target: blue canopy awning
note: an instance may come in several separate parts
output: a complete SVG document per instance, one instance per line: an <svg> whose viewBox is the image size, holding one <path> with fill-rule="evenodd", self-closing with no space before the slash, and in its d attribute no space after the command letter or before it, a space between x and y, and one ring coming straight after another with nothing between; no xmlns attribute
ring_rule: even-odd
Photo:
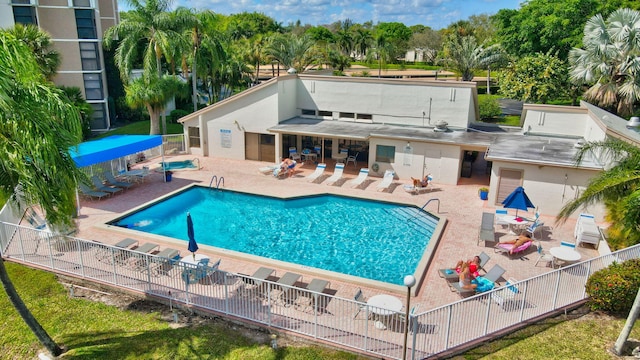
<svg viewBox="0 0 640 360"><path fill-rule="evenodd" d="M162 135L113 135L99 140L84 142L75 147L70 149L70 154L78 167L83 167L119 158L136 153L158 146L162 145Z"/></svg>

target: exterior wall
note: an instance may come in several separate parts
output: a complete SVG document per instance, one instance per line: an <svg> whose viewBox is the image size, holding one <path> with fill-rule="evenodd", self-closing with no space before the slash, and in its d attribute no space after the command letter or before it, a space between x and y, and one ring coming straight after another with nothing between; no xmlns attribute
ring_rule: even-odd
<svg viewBox="0 0 640 360"><path fill-rule="evenodd" d="M571 168L531 165L499 161L493 162L488 203L498 207L502 207L501 203L496 203L497 191L499 180L500 169L523 169L523 186L534 205L543 204L539 209L542 214L557 214L563 206L577 197L585 189L590 178L598 174L598 171ZM603 221L604 207L599 204L580 211L594 214L598 222ZM528 212L532 214L532 209ZM553 224L545 224L548 226Z"/></svg>
<svg viewBox="0 0 640 360"><path fill-rule="evenodd" d="M283 79L277 83L278 87L278 108L276 111L278 115L278 121L282 121L299 115L297 108L297 97L298 80L295 75L290 75L281 78Z"/></svg>
<svg viewBox="0 0 640 360"><path fill-rule="evenodd" d="M591 116L586 108L582 107L554 106L546 105L525 105L523 131L540 134L553 134L553 135L582 137L587 141L597 141L605 139L605 132Z"/></svg>
<svg viewBox="0 0 640 360"><path fill-rule="evenodd" d="M300 76L297 92L297 105L299 109L334 111L334 120L339 112L346 112L372 115L373 123L383 123L416 126L435 126L436 122L442 120L447 122L450 127L467 128L469 120L475 118L475 105L474 101L475 83L443 82L413 82L404 80L356 79L346 79L339 77L322 77ZM353 119L342 119L346 121L356 121Z"/></svg>
<svg viewBox="0 0 640 360"><path fill-rule="evenodd" d="M77 33L75 15L73 8L46 8L40 7L38 10L38 25L49 33L52 39L56 44L61 41L72 39L77 40ZM64 58L65 54L60 53Z"/></svg>
<svg viewBox="0 0 640 360"><path fill-rule="evenodd" d="M15 23L14 20L13 12L12 7L8 0L0 3L0 26L4 28L6 28L13 27Z"/></svg>
<svg viewBox="0 0 640 360"><path fill-rule="evenodd" d="M244 160L245 139L244 132L270 134L267 129L278 124L279 103L281 100L277 94L280 87L277 83L240 96L230 98L213 106L207 111L201 113L202 122L206 124L206 132L201 131L201 140L206 140L208 151L203 155L233 159ZM230 132L231 148L223 147L222 140L223 136L221 131ZM198 126L198 117L187 120L184 124L186 126Z"/></svg>
<svg viewBox="0 0 640 360"><path fill-rule="evenodd" d="M439 144L413 141L409 143L411 147L411 153L405 153L406 141L395 140L380 138L372 138L370 142L369 169L375 162L379 167L377 174L371 170L371 175L375 175L382 176L386 170L390 169L396 171L396 178L405 180L411 177L421 178L427 174L431 173L435 182L446 184L457 184L458 176L461 164L461 155L462 151L459 145L455 145ZM393 163L376 162L376 157L376 145L395 146L395 159Z"/></svg>

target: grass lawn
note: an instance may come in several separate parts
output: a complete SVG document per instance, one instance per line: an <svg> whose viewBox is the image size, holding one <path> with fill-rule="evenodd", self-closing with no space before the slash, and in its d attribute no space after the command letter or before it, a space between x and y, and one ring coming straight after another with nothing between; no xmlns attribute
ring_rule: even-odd
<svg viewBox="0 0 640 360"><path fill-rule="evenodd" d="M58 282L53 274L5 261L9 275L22 298L41 325L58 344L66 346L69 350L61 357L69 359L199 359L283 359L287 360L308 359L364 359L353 354L314 346L295 346L279 347L276 351L266 344L243 335L238 326L232 326L218 321L201 325L191 325L173 328L171 323L160 318L160 314L131 310L121 310L116 307L80 298L71 298L68 291ZM0 318L3 326L0 335L0 359L34 359L42 347L18 314L3 291L0 295Z"/></svg>
<svg viewBox="0 0 640 360"><path fill-rule="evenodd" d="M115 129L96 136L91 139L93 140L98 139L109 136L114 135L148 135L150 130L150 121L137 121L122 126ZM169 123L167 125L167 134L183 134L183 124Z"/></svg>

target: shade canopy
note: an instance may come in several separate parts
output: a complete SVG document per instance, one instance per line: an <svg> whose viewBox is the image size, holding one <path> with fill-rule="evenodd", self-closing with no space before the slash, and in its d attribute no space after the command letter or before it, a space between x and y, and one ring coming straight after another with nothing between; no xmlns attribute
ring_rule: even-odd
<svg viewBox="0 0 640 360"><path fill-rule="evenodd" d="M187 213L187 228L189 240L188 245L188 251L193 252L195 257L195 253L198 249L198 246L196 242L195 237L192 218L190 214L191 213Z"/></svg>
<svg viewBox="0 0 640 360"><path fill-rule="evenodd" d="M516 213L517 215L517 210L521 210L526 211L530 208L535 208L535 206L527 196L523 187L518 187L502 201L503 207L511 209L516 209Z"/></svg>
<svg viewBox="0 0 640 360"><path fill-rule="evenodd" d="M114 135L98 140L84 142L70 149L70 154L78 167L82 167L104 162L119 158L162 145L162 135Z"/></svg>

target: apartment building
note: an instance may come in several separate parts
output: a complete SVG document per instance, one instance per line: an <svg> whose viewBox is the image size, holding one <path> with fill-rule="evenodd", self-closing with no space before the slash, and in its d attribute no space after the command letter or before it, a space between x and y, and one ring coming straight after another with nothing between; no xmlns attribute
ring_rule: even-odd
<svg viewBox="0 0 640 360"><path fill-rule="evenodd" d="M28 24L34 24L51 35L53 45L60 54L62 62L54 81L58 86L73 86L81 89L85 98L94 110L91 126L93 131L103 131L110 128L110 120L108 103L107 80L102 45L102 36L107 29L119 22L117 0L6 0L0 3L0 28L11 28L15 23Z"/></svg>

